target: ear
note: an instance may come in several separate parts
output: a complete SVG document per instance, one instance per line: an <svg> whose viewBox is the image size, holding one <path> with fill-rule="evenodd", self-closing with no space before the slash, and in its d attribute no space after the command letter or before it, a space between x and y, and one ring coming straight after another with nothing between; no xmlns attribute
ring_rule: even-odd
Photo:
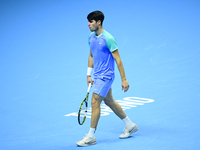
<svg viewBox="0 0 200 150"><path fill-rule="evenodd" d="M101 25L101 20L98 20L97 23L99 25Z"/></svg>

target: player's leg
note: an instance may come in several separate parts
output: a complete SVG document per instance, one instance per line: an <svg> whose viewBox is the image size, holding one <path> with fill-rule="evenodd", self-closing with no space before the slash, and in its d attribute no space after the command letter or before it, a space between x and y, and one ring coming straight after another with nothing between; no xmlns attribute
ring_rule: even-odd
<svg viewBox="0 0 200 150"><path fill-rule="evenodd" d="M92 97L92 103L91 101L92 106L92 110L91 123L90 129L88 135L91 137L95 136L94 135L95 130L97 126L100 116L101 110L100 105L102 101L106 96L109 90L110 89L113 82L113 80L112 79L102 78L98 79L96 79L94 83L95 84Z"/></svg>
<svg viewBox="0 0 200 150"><path fill-rule="evenodd" d="M108 79L96 79L94 83L95 84L93 93L92 98L92 103L91 101L92 109L91 124L90 129L88 133L84 139L78 142L77 143L78 146L88 146L94 144L96 144L96 139L94 135L96 129L100 116L101 110L100 105L102 101L106 96L110 88L110 86L112 83L112 81Z"/></svg>
<svg viewBox="0 0 200 150"><path fill-rule="evenodd" d="M122 119L126 118L126 114L124 112L122 108L113 98L112 93L112 89L110 89L105 99L104 100L105 104L110 107L117 116L121 119Z"/></svg>
<svg viewBox="0 0 200 150"><path fill-rule="evenodd" d="M110 107L117 116L121 119L122 119L126 126L125 128L125 132L119 136L121 137L119 138L128 138L130 135L138 130L138 126L129 119L124 112L122 108L113 98L112 93L112 89L110 89L105 99L104 100L105 104Z"/></svg>
<svg viewBox="0 0 200 150"><path fill-rule="evenodd" d="M92 99L92 103L91 101L92 109L91 124L91 128L95 128L96 129L100 116L101 110L100 105L102 101L102 100L105 98L101 96L94 93L93 92Z"/></svg>
<svg viewBox="0 0 200 150"><path fill-rule="evenodd" d="M91 101L92 109L91 124L90 130L89 131L87 135L82 140L77 142L77 145L80 146L87 146L91 145L96 144L96 139L94 135L96 129L100 116L101 111L100 106L101 103L104 98L94 93L93 92L92 99L92 103Z"/></svg>

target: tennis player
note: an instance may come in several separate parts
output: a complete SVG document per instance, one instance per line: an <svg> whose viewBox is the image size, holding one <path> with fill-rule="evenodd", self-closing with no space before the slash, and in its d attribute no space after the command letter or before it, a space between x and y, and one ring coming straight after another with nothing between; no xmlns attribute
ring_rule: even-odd
<svg viewBox="0 0 200 150"><path fill-rule="evenodd" d="M100 11L94 11L87 16L89 29L92 30L88 40L90 49L90 52L88 60L87 79L87 84L91 83L94 84L94 88L93 92L91 106L92 104L92 109L91 124L90 129L87 135L80 141L76 143L78 146L87 146L91 145L96 144L95 132L100 116L100 112L101 110L100 105L103 100L106 105L110 107L113 111L125 124L125 132L118 137L121 138L128 138L130 135L138 130L138 126L130 120L124 112L122 108L113 98L112 93L112 89L111 87L115 77L114 65L115 61L121 76L122 84L122 89L125 93L129 88L129 84L126 79L124 68L119 54L118 49L115 38L109 33L103 29L102 25L104 18L104 14ZM92 76L93 73L93 80Z"/></svg>

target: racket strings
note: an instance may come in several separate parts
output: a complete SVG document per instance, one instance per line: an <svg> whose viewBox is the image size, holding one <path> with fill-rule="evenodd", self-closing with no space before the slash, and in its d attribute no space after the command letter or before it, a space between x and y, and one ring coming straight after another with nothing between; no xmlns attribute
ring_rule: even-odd
<svg viewBox="0 0 200 150"><path fill-rule="evenodd" d="M81 110L80 111L80 122L82 123L84 120L86 116L87 112L87 109L86 104L85 102L82 106Z"/></svg>

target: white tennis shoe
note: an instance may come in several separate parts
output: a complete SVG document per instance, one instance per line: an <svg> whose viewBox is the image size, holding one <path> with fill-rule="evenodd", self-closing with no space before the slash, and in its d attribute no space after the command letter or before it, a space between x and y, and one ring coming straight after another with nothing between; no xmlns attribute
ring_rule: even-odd
<svg viewBox="0 0 200 150"><path fill-rule="evenodd" d="M88 133L82 140L77 142L76 144L81 147L92 145L96 144L97 143L96 140L95 135L94 137L90 137L89 138Z"/></svg>
<svg viewBox="0 0 200 150"><path fill-rule="evenodd" d="M118 137L122 139L124 138L128 138L131 134L135 132L139 129L137 125L134 123L133 122L130 126L126 126L125 128L125 132Z"/></svg>

